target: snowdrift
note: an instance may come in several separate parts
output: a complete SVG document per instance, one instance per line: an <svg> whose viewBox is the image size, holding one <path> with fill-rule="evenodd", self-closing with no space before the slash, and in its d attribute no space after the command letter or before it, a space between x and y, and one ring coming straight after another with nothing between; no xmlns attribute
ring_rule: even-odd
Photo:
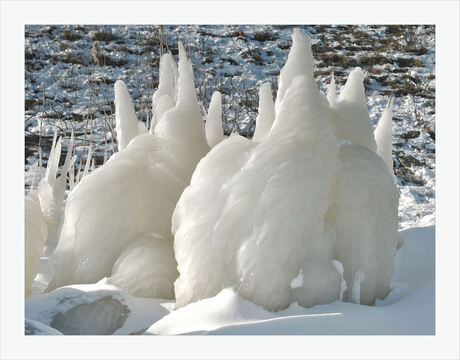
<svg viewBox="0 0 460 360"><path fill-rule="evenodd" d="M169 311L160 304L160 300L156 299L135 298L125 291L107 282L106 278L95 284L75 285L62 287L49 293L31 296L26 301L26 309L25 313L26 323L31 322L30 326L36 328L35 333L41 332L45 335L57 335L52 331L45 331L50 328L64 335L126 335L144 332L149 325L166 315Z"/></svg>
<svg viewBox="0 0 460 360"><path fill-rule="evenodd" d="M242 298L232 288L225 288L214 297L193 303L172 312L154 324L147 330L145 334L205 334L228 335L433 335L435 331L435 226L429 226L401 231L402 244L395 257L394 275L391 281L391 292L384 301L377 301L374 307L338 301L329 304L317 305L307 309L294 302L286 309L276 313L270 312Z"/></svg>

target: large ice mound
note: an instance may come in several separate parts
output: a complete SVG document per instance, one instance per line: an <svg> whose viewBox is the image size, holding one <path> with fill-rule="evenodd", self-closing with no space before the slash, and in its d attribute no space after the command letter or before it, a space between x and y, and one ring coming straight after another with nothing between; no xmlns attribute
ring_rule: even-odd
<svg viewBox="0 0 460 360"><path fill-rule="evenodd" d="M115 96L117 131L119 151L112 156L108 162L84 178L68 196L58 245L52 260L56 269L56 276L51 288L78 283L93 283L114 273L114 282L126 286L132 293L163 298L173 297L172 284L177 275L171 232L171 216L182 191L188 184L197 163L209 149L197 99L191 62L186 58L185 49L180 45L178 76L171 56L167 53L161 63L161 83L153 105L155 116L150 133L138 126L131 99L124 83L120 79L115 85ZM145 259L146 267L140 269L139 264L126 265L126 259L131 259L132 255L126 254L127 246L149 233L155 233L165 239L162 248L170 247L160 253L163 258L153 254ZM151 279L156 286L149 290L133 283L144 278L145 273L152 275L162 275L161 279ZM125 250L124 258L114 267L116 261ZM165 281L170 285L157 285Z"/></svg>
<svg viewBox="0 0 460 360"><path fill-rule="evenodd" d="M174 247L180 275L175 283L176 307L216 295L229 284L243 297L272 311L284 309L294 301L306 306L338 300L343 296L344 300L371 304L388 294L398 236L397 229L398 195L391 171L379 154L385 153L381 141L378 149L366 105L362 70L358 68L352 71L346 84L337 98L332 90L327 98L318 88L313 77L313 62L310 41L294 30L292 48L279 79L279 88L274 110L275 117L270 130L254 142L233 135L215 146L197 166L189 187L185 189L173 214ZM272 111L265 95L259 107L259 117ZM291 287L292 280L302 271L305 280L300 287ZM347 287L345 293L340 271L333 261L341 263Z"/></svg>

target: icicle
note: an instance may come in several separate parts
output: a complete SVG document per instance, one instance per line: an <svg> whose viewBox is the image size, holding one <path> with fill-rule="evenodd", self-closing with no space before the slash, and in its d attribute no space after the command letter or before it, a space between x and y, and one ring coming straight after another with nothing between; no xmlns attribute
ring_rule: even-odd
<svg viewBox="0 0 460 360"><path fill-rule="evenodd" d="M260 142L269 132L271 128L275 118L275 112L273 100L271 87L269 83L263 83L259 89L259 100L258 115L256 119L256 127L254 132L253 141Z"/></svg>
<svg viewBox="0 0 460 360"><path fill-rule="evenodd" d="M76 160L76 156L73 153L74 139L73 130L71 136L69 143L66 156L63 167L60 175L65 177L66 173L70 170L70 168Z"/></svg>
<svg viewBox="0 0 460 360"><path fill-rule="evenodd" d="M38 176L36 175L38 174L40 170L39 170L40 168L37 163L37 166L34 172L34 173L30 189L30 192L34 191L35 187L36 180Z"/></svg>
<svg viewBox="0 0 460 360"><path fill-rule="evenodd" d="M209 147L213 147L223 140L222 119L222 108L221 95L219 91L215 91L212 96L210 104L208 110L205 127L206 132L206 136Z"/></svg>
<svg viewBox="0 0 460 360"><path fill-rule="evenodd" d="M115 92L116 124L117 139L119 151L124 150L127 146L131 139L139 134L138 122L132 101L126 86L122 80L118 80L114 85Z"/></svg>
<svg viewBox="0 0 460 360"><path fill-rule="evenodd" d="M343 296L347 289L347 284L345 280L344 279L344 269L342 264L337 260L332 260L332 262L337 271L340 275L341 278L340 293L338 301L343 301Z"/></svg>
<svg viewBox="0 0 460 360"><path fill-rule="evenodd" d="M79 183L82 177L81 171L81 167L79 163L79 166L77 172L75 184L76 186Z"/></svg>
<svg viewBox="0 0 460 360"><path fill-rule="evenodd" d="M277 98L275 105L276 113L278 113L280 104L284 97L286 91L289 87L296 76L301 75L305 75L310 78L313 78L313 58L311 48L311 42L310 38L306 38L301 35L300 31L296 28L293 32L292 39L293 43L286 62L280 73Z"/></svg>
<svg viewBox="0 0 460 360"><path fill-rule="evenodd" d="M106 145L104 148L104 158L103 163L105 164L107 162L108 156L108 150Z"/></svg>
<svg viewBox="0 0 460 360"><path fill-rule="evenodd" d="M51 148L50 154L47 165L46 174L45 172L46 181L51 185L53 185L56 178L57 171L59 164L60 157L61 151L61 136L57 142L55 141L57 132L55 132L55 135L53 139L52 150Z"/></svg>
<svg viewBox="0 0 460 360"><path fill-rule="evenodd" d="M76 184L75 183L75 170L74 165L72 165L69 172L68 177L69 183L69 187L70 191L72 191Z"/></svg>
<svg viewBox="0 0 460 360"><path fill-rule="evenodd" d="M394 99L390 98L386 107L384 110L376 128L374 132L375 139L377 144L377 154L382 157L391 173L393 174L392 146L392 120L393 100Z"/></svg>
<svg viewBox="0 0 460 360"><path fill-rule="evenodd" d="M93 158L91 164L91 173L95 171L95 158Z"/></svg>
<svg viewBox="0 0 460 360"><path fill-rule="evenodd" d="M171 53L169 52L172 61L171 62L173 76L174 86L174 103L176 103L178 98L178 85L179 73L177 65Z"/></svg>
<svg viewBox="0 0 460 360"><path fill-rule="evenodd" d="M332 72L331 75L331 81L328 87L327 92L327 98L330 106L332 107L336 104L337 98L336 89L336 85L335 81L334 72Z"/></svg>
<svg viewBox="0 0 460 360"><path fill-rule="evenodd" d="M64 164L62 168L61 175L57 178L55 182L53 191L56 201L57 206L59 210L64 200L65 191L67 174L73 166L75 162L77 157L73 153L74 140L73 135L73 130L71 136Z"/></svg>
<svg viewBox="0 0 460 360"><path fill-rule="evenodd" d="M360 270L355 273L355 274L351 291L351 302L353 303L360 304L361 290L361 284L363 280L364 282L364 272Z"/></svg>
<svg viewBox="0 0 460 360"><path fill-rule="evenodd" d="M90 168L91 160L92 150L92 146L90 145L88 149L87 159L86 160L85 167L83 173L82 178L86 176L88 173Z"/></svg>

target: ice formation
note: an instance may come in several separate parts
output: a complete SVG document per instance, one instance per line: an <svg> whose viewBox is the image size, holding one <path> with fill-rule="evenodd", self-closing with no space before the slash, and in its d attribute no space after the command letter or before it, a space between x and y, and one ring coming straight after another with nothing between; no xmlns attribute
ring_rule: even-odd
<svg viewBox="0 0 460 360"><path fill-rule="evenodd" d="M26 297L30 295L33 281L37 273L38 268L43 249L47 236L48 229L42 213L38 197L35 191L34 191L25 196L25 295Z"/></svg>
<svg viewBox="0 0 460 360"><path fill-rule="evenodd" d="M363 83L364 75L361 68L355 68L349 75L346 83L338 96L336 103L334 103L330 110L329 124L332 132L337 138L349 141L353 144L362 146L376 152L376 144L373 132L373 127L368 113Z"/></svg>
<svg viewBox="0 0 460 360"><path fill-rule="evenodd" d="M223 140L222 117L222 107L221 96L220 92L217 91L213 93L209 107L207 116L206 121L206 128L205 126L207 142L210 148L214 147L218 143Z"/></svg>
<svg viewBox="0 0 460 360"><path fill-rule="evenodd" d="M57 132L55 132L46 170L43 172L40 160L38 170L42 172L42 178L39 183L37 189L32 188L25 197L25 297L30 296L32 284L37 273L40 260L46 243L51 247L55 246L61 221L61 217L67 174L73 165L76 157L72 155L73 145L72 138L70 142L64 164L59 177L57 174L61 152L61 137L56 142L57 136Z"/></svg>
<svg viewBox="0 0 460 360"><path fill-rule="evenodd" d="M311 260L306 262L302 265L301 270L303 276L301 285L293 288L293 294L299 305L306 307L310 307L319 304L325 304L333 302L339 299L341 290L342 276L337 270L332 261L323 261ZM315 292L311 290L315 288Z"/></svg>
<svg viewBox="0 0 460 360"><path fill-rule="evenodd" d="M332 71L331 77L331 81L327 89L327 98L329 103L331 107L335 106L337 99L335 77L334 78L334 74Z"/></svg>
<svg viewBox="0 0 460 360"><path fill-rule="evenodd" d="M393 173L392 146L392 113L393 103L392 99L390 99L384 111L374 132L376 142L377 146L377 152L380 156L385 162L392 175Z"/></svg>
<svg viewBox="0 0 460 360"><path fill-rule="evenodd" d="M361 146L345 144L341 146L339 154L340 164L330 195L333 201L329 208L325 218L335 231L335 239L334 250L335 258L341 262L344 268L344 278L349 289L344 295L344 300L349 301L349 293L354 284L355 274L361 270L365 276L361 284L361 304L372 305L376 298L383 298L387 294L393 270L393 263L398 240L397 223L398 193L392 176L382 158L375 153Z"/></svg>
<svg viewBox="0 0 460 360"><path fill-rule="evenodd" d="M293 34L293 45L285 65L280 74L274 121L269 132L252 143L234 134L215 146L197 166L189 187L183 192L173 215L174 248L180 276L175 282L176 308L215 295L228 285L232 286L241 296L272 311L282 310L294 301L306 307L342 299L349 301L355 297L351 289L360 288L360 302L370 304L388 293L397 241L397 215L398 197L394 181L383 160L376 152L377 147L367 109L361 68L353 70L339 96L335 97L335 84L330 86L327 98L317 87L313 75L313 61L309 39L303 38L297 29ZM300 271L304 274L301 286L290 286ZM259 119L270 107L261 105ZM364 275L354 281L358 270Z"/></svg>
<svg viewBox="0 0 460 360"><path fill-rule="evenodd" d="M174 258L174 254L170 239L166 239L155 234L146 234L139 239L128 245L123 251L121 255L116 261L113 267L110 282L126 290L133 296L150 298L160 296L161 298L174 299L174 289L173 284L178 275L176 268L177 264Z"/></svg>
<svg viewBox="0 0 460 360"><path fill-rule="evenodd" d="M153 117L151 123L151 132L153 133L154 128L165 112L173 108L177 99L177 84L178 78L176 66L172 55L168 53L163 55L160 61L159 86L152 98L152 109Z"/></svg>
<svg viewBox="0 0 460 360"><path fill-rule="evenodd" d="M259 100L258 115L256 119L256 126L253 137L253 141L260 142L269 132L272 126L275 116L275 112L271 88L269 83L265 83L260 86L259 92Z"/></svg>
<svg viewBox="0 0 460 360"><path fill-rule="evenodd" d="M189 182L195 166L209 149L205 138L204 126L195 92L192 67L186 56L184 48L180 43L177 89L170 89L171 83L175 84L173 66L168 60L169 54L162 62L163 70L160 87L172 101L172 94L177 92L177 99L173 108L165 111L157 122L151 134L140 134L132 138L128 134L121 143L130 142L125 148L112 156L108 162L84 178L68 196L62 228L53 260L56 270L56 277L51 288L73 283L91 283L111 275L113 267L115 281L123 282L134 292L141 291L126 278L127 274L138 277L142 276L134 271L147 271L151 274L163 274L171 283L176 274L175 267L166 264L175 261L172 255L171 215L178 199ZM127 246L149 233L155 233L163 237L169 244L171 251L161 251L170 258L150 264L149 270L126 265L126 259L131 259L136 250ZM129 110L131 101L125 87L118 82L115 87L116 97L121 100L116 104ZM122 139L124 136L125 120L131 124L125 128L135 130L131 111L119 110ZM159 292L148 294L160 298L171 297L171 292L167 286L158 286ZM158 260L158 256L146 255L149 260ZM153 111L160 114L158 105ZM168 82L168 86L162 86L164 81ZM114 266L120 256L120 261Z"/></svg>
<svg viewBox="0 0 460 360"><path fill-rule="evenodd" d="M130 141L139 134L139 129L137 117L127 88L125 84L121 79L115 82L115 100L114 100L116 112L116 128L118 148L120 151L125 149Z"/></svg>

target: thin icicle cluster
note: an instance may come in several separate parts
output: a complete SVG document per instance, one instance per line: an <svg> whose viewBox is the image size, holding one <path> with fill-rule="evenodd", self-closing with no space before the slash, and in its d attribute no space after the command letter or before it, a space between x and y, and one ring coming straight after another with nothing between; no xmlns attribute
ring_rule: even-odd
<svg viewBox="0 0 460 360"><path fill-rule="evenodd" d="M346 84L337 98L334 80L330 86L327 97L318 90L313 75L313 61L309 39L305 39L295 29L292 48L279 79L278 93L274 110L269 87L261 88L258 120L253 143L235 134L215 146L197 166L189 186L182 194L173 216L174 246L180 275L175 284L176 308L197 300L213 296L230 284L242 296L273 311L283 309L294 301L306 307L341 299L370 304L388 292L397 240L397 215L398 197L392 176L380 155L384 145L377 146L366 106L362 70L358 68L352 71ZM290 283L302 273L302 282L292 288Z"/></svg>
<svg viewBox="0 0 460 360"><path fill-rule="evenodd" d="M62 144L62 138L57 139L57 131L55 131L46 170L45 170L36 190L32 188L25 197L25 296L30 295L33 281L37 273L39 263L46 243L51 247L54 247L57 241L58 233L61 222L62 206L63 206L66 183L66 176L72 168L76 158L73 154L73 137L70 142L64 164L61 170L61 175L57 177ZM39 170L43 171L40 160L39 165Z"/></svg>
<svg viewBox="0 0 460 360"><path fill-rule="evenodd" d="M135 295L171 298L174 294L173 283L177 275L171 232L171 217L176 204L183 190L188 184L196 165L209 149L205 138L204 126L195 92L193 72L181 43L178 71L170 53L161 59L160 85L153 98L152 110L154 114L152 122L151 134L138 131L139 127L132 103L124 83L120 79L115 85L115 100L117 119L117 138L120 151L114 154L107 163L83 179L68 197L60 238L53 259L56 269L56 276L53 287L74 283L90 283L112 275L111 282L127 289Z"/></svg>

